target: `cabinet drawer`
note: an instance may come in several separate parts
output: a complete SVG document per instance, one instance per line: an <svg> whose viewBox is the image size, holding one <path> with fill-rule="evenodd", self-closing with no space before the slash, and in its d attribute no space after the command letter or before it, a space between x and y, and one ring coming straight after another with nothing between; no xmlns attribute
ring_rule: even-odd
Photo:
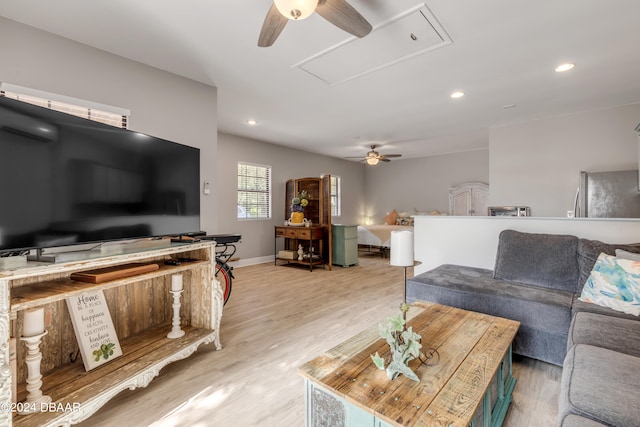
<svg viewBox="0 0 640 427"><path fill-rule="evenodd" d="M311 230L307 228L302 229L298 230L297 231L297 238L299 239L303 239L307 240L310 239L311 235Z"/></svg>
<svg viewBox="0 0 640 427"><path fill-rule="evenodd" d="M297 236L297 230L293 228L289 228L284 230L286 239L287 238L296 238Z"/></svg>
<svg viewBox="0 0 640 427"><path fill-rule="evenodd" d="M275 229L275 236L278 237L285 237L286 235L286 229L277 227Z"/></svg>
<svg viewBox="0 0 640 427"><path fill-rule="evenodd" d="M344 236L345 240L352 239L357 239L357 227L355 226L351 226L347 227L344 227Z"/></svg>

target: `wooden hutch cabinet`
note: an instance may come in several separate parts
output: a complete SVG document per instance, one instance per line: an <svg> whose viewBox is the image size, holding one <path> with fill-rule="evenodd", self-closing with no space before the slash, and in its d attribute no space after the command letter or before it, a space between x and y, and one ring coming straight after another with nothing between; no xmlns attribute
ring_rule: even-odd
<svg viewBox="0 0 640 427"><path fill-rule="evenodd" d="M331 269L332 262L331 217L330 176L326 175L319 178L311 177L288 180L285 185L285 194L284 219L291 218L291 200L302 191L306 190L308 194L308 204L304 209L304 217L312 223L311 227L275 226L275 237L285 238L285 250L297 251L298 245L302 245L305 254L303 260L284 258L279 257L279 253L275 252L276 262L280 259L292 263L307 265L312 269L313 265L321 264L326 265Z"/></svg>

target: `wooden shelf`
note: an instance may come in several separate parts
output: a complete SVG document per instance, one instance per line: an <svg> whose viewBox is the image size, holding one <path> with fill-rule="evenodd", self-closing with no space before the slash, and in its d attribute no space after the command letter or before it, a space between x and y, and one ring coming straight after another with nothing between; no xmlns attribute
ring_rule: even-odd
<svg viewBox="0 0 640 427"><path fill-rule="evenodd" d="M209 265L209 261L196 261L182 264L178 266L168 266L160 263L160 268L152 272L96 284L76 281L69 279L63 279L19 286L11 289L11 312L16 313L21 310L31 308L65 299L82 294L88 291L104 290L166 275L178 273L194 269L200 266L205 267Z"/></svg>
<svg viewBox="0 0 640 427"><path fill-rule="evenodd" d="M170 363L190 356L199 346L215 341L215 331L201 328L184 327L185 335L177 339L166 339L167 334L171 329L170 325L146 330L142 333L121 342L123 355L89 372L85 372L81 361L61 367L42 377L42 390L45 395L49 395L57 405L73 407L74 403L79 405L78 411L36 413L28 415L13 415L13 426L54 426L77 423L90 416L117 394L124 390L147 386L153 378L157 376L162 368ZM18 389L18 401L24 401L26 393L23 386Z"/></svg>
<svg viewBox="0 0 640 427"><path fill-rule="evenodd" d="M28 376L25 347L16 337L20 337L24 316L20 312L30 308L43 307L45 311L45 327L48 333L42 339L42 392L52 397L55 411L14 416L9 412L0 412L0 426L69 426L85 420L121 391L148 385L167 364L188 357L202 345L213 342L217 351L222 348L219 338L224 295L215 278L215 242L207 241L188 244L180 243L158 248L123 247L121 253L100 255L92 251L74 256L73 260L52 264L31 261L25 266L0 271L0 404L10 408L14 386L18 403L26 399L25 383ZM99 290L104 291L123 354L88 372L80 361L71 364L69 355L79 349L65 302L68 298ZM136 262L158 264L158 270L96 284L70 280L72 273L124 265ZM166 338L172 319L172 301L168 291L170 287L170 274L183 273L184 287L181 309L181 321L185 336L173 340ZM167 259L182 257L198 260L174 266L163 264ZM11 360L9 350L12 339L17 339L15 355Z"/></svg>

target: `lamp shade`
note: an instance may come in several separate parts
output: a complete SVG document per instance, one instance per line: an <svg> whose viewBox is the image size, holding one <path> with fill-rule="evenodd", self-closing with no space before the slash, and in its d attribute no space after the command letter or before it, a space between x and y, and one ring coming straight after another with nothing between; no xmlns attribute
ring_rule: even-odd
<svg viewBox="0 0 640 427"><path fill-rule="evenodd" d="M391 252L390 259L390 264L393 266L398 266L409 267L414 265L414 244L413 231L409 230L397 230L391 232L391 239L390 248Z"/></svg>
<svg viewBox="0 0 640 427"><path fill-rule="evenodd" d="M274 0L274 3L280 13L287 18L293 20L300 20L309 17L315 10L319 0Z"/></svg>
<svg viewBox="0 0 640 427"><path fill-rule="evenodd" d="M379 159L376 157L367 157L366 162L370 165L377 165L379 163Z"/></svg>

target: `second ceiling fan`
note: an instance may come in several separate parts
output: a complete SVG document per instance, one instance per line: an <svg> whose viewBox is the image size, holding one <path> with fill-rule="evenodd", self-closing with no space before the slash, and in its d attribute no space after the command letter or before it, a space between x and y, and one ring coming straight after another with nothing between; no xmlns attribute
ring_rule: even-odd
<svg viewBox="0 0 640 427"><path fill-rule="evenodd" d="M401 157L401 154L382 154L378 153L375 149L377 145L370 145L371 151L369 151L363 159L362 156L346 157L348 159L352 158L356 158L361 159L361 162L365 162L370 165L377 165L380 161L385 162L389 162L390 158L394 158Z"/></svg>
<svg viewBox="0 0 640 427"><path fill-rule="evenodd" d="M361 38L370 33L372 27L366 19L349 4L344 0L274 0L274 4L270 8L265 18L258 41L258 47L267 47L272 45L276 40L289 20L301 20L315 12L334 25L349 33Z"/></svg>

